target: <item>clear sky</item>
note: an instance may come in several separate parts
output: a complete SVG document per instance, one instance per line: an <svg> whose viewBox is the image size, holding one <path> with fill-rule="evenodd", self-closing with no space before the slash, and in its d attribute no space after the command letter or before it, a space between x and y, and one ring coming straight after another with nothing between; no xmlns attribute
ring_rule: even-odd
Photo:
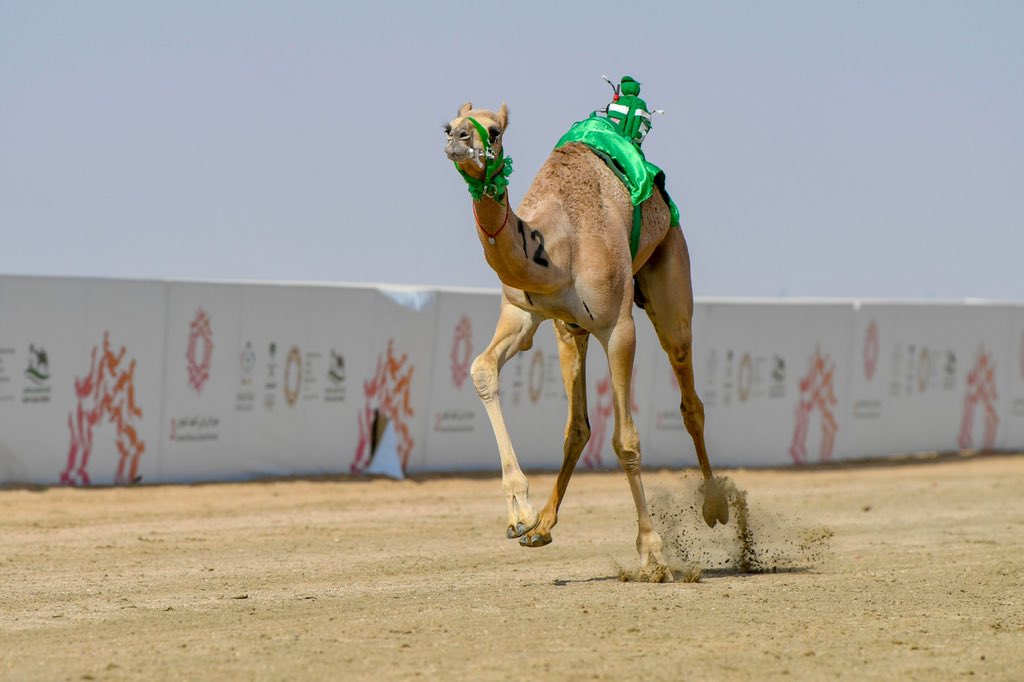
<svg viewBox="0 0 1024 682"><path fill-rule="evenodd" d="M599 76L635 75L650 106L665 109L644 146L649 159L665 168L692 252L695 293L708 296L978 297L1024 299L1024 1L901 2L460 2L65 2L0 0L0 273L151 278L308 280L496 287L498 282L482 258L464 185L444 156L442 126L465 100L493 109L506 100L511 120L505 146L516 163L510 194L517 203L556 140L572 123L605 104L611 91Z"/></svg>

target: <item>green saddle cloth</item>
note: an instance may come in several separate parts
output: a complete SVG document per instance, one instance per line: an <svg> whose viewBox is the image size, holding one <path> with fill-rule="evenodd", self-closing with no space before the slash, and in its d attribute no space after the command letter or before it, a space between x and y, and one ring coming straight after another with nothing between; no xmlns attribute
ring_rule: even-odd
<svg viewBox="0 0 1024 682"><path fill-rule="evenodd" d="M629 191L634 208L633 229L630 238L631 255L635 257L639 241L640 225L640 204L651 196L655 184L659 188L670 208L672 227L678 227L680 223L678 208L665 190L665 174L659 167L647 161L639 147L619 133L614 123L603 117L593 114L588 118L574 124L557 142L556 149L572 142L582 143L596 153L620 179Z"/></svg>

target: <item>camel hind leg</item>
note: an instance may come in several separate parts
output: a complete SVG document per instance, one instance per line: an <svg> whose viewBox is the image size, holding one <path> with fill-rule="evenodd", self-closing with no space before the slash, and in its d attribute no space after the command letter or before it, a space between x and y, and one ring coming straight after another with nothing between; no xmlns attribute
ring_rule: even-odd
<svg viewBox="0 0 1024 682"><path fill-rule="evenodd" d="M554 321L558 343L560 366L569 406L563 450L563 462L550 497L540 514L536 527L520 538L520 544L534 548L551 543L550 531L557 522L557 513L578 460L590 437L590 427L587 411L585 368L589 334L572 333L563 322Z"/></svg>
<svg viewBox="0 0 1024 682"><path fill-rule="evenodd" d="M505 422L499 400L499 373L504 364L522 350L528 350L532 345L533 336L543 317L511 305L503 296L499 318L491 344L473 361L471 373L475 387L488 415L497 442L502 469L502 487L508 503L508 517L507 538L519 537L536 526L538 517L528 498L528 482L518 463Z"/></svg>
<svg viewBox="0 0 1024 682"><path fill-rule="evenodd" d="M641 292L637 302L642 300L644 309L654 325L660 342L668 357L681 391L680 410L684 424L693 441L701 470L704 477L705 498L702 511L705 522L712 527L718 522L727 523L729 514L725 493L714 477L706 449L704 437L704 407L695 389L693 367L691 326L693 303L688 250L681 229L671 229L648 260L635 275L635 283Z"/></svg>

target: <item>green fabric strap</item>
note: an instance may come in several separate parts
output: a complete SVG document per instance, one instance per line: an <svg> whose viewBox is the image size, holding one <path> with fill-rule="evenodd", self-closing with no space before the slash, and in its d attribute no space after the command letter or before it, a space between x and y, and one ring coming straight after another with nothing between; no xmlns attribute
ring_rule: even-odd
<svg viewBox="0 0 1024 682"><path fill-rule="evenodd" d="M656 185L669 205L671 218L670 225L677 228L680 224L679 211L665 189L665 179L663 171L655 165L647 161L639 147L620 133L616 125L604 117L593 115L573 125L555 145L556 149L572 142L582 143L601 158L624 184L629 191L634 210L632 230L630 236L631 255L635 258L639 242L641 221L640 214L640 205L651 196Z"/></svg>
<svg viewBox="0 0 1024 682"><path fill-rule="evenodd" d="M630 236L630 246L631 260L635 259L638 250L641 233L642 224L641 205L638 204L633 206L633 213L632 230Z"/></svg>
<svg viewBox="0 0 1024 682"><path fill-rule="evenodd" d="M474 117L467 117L471 124L476 128L484 148L485 168L484 179L476 179L461 169L457 162L453 162L456 169L467 183L468 190L474 200L479 201L486 195L492 196L495 200L499 200L504 196L513 168L511 157L505 157L504 152L492 161L488 155L490 148L488 131Z"/></svg>
<svg viewBox="0 0 1024 682"><path fill-rule="evenodd" d="M630 245L631 259L635 259L638 249L642 225L641 204L634 204L633 209L632 227L630 235ZM591 147L591 151L601 158L623 184L629 187L629 181L627 177L618 166L612 157L605 153L597 149Z"/></svg>

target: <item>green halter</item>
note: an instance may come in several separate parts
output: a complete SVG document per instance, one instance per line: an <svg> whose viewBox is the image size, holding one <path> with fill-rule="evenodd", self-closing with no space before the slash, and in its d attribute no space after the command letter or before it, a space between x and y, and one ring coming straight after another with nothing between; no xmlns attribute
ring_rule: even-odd
<svg viewBox="0 0 1024 682"><path fill-rule="evenodd" d="M481 139L484 148L485 166L484 179L475 178L468 174L460 168L457 162L453 162L456 169L467 183L469 193L475 201L480 201L483 196L490 196L499 201L504 195L509 181L508 177L513 172L512 159L504 156L503 149L500 155L492 159L487 130L475 119L471 117L466 118L475 127Z"/></svg>

